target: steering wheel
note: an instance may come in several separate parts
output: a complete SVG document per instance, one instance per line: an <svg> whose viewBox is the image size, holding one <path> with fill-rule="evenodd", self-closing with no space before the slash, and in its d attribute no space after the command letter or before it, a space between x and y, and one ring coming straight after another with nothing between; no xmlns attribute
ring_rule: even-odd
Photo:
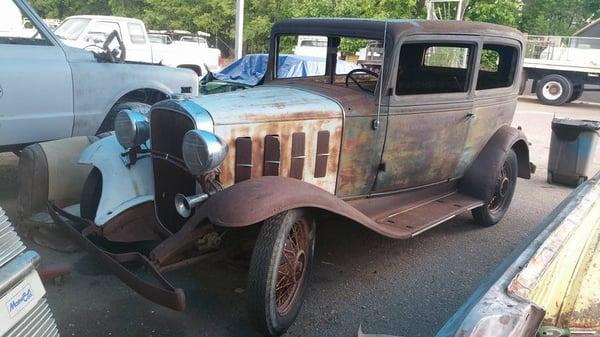
<svg viewBox="0 0 600 337"><path fill-rule="evenodd" d="M125 63L126 52L124 44L121 39L117 31L115 30L109 34L104 43L102 47L105 53L106 58L112 63ZM119 47L112 50L110 49L110 45L116 37Z"/></svg>
<svg viewBox="0 0 600 337"><path fill-rule="evenodd" d="M346 75L345 84L347 88L349 85L349 80L351 79L361 90L370 92L374 92L363 87L352 75L356 73L364 73L368 75L372 76L378 79L379 78L379 74L372 71L366 68L359 68L357 69L353 69Z"/></svg>

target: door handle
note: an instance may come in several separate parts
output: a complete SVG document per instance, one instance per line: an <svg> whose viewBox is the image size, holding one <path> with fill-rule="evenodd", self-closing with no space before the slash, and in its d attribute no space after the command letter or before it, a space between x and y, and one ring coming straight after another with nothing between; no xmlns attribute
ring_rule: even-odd
<svg viewBox="0 0 600 337"><path fill-rule="evenodd" d="M473 112L469 112L465 115L465 119L468 120L469 120L475 117L475 114Z"/></svg>

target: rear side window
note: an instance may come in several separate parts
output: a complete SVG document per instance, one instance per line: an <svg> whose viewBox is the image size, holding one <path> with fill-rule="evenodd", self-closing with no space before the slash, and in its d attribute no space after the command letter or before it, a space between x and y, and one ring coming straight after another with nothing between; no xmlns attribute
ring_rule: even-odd
<svg viewBox="0 0 600 337"><path fill-rule="evenodd" d="M145 34L143 26L141 24L133 23L129 23L127 24L130 36L130 39L133 44L142 44L146 43Z"/></svg>
<svg viewBox="0 0 600 337"><path fill-rule="evenodd" d="M518 60L518 51L516 47L492 44L484 44L481 57L480 66L476 90L483 90L508 87L512 86L515 76L517 60Z"/></svg>
<svg viewBox="0 0 600 337"><path fill-rule="evenodd" d="M473 56L475 48L475 44L429 43L408 43L401 47L396 88L396 95L433 94L467 92L469 88Z"/></svg>

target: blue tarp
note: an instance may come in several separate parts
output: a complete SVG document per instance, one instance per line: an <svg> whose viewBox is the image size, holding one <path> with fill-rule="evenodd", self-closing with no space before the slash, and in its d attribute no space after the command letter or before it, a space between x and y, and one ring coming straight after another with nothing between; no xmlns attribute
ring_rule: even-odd
<svg viewBox="0 0 600 337"><path fill-rule="evenodd" d="M257 84L264 75L266 71L268 59L268 54L250 54L224 68L220 72L213 74L215 78L219 80L244 84L253 86ZM283 78L302 77L324 75L326 63L324 58L283 54L279 56L278 78ZM358 68L358 66L342 60L338 60L336 74L346 74L352 70Z"/></svg>

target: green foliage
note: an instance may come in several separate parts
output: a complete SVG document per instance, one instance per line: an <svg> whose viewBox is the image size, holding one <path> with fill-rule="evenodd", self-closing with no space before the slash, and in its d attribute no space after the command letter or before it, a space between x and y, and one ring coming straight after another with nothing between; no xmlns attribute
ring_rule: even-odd
<svg viewBox="0 0 600 337"><path fill-rule="evenodd" d="M83 14L116 15L133 17L143 19L150 29L180 29L192 31L205 31L213 36L212 41L218 40L219 46L227 53L227 47L233 45L235 22L235 0L38 0L29 0L43 17L62 19L70 15ZM264 52L268 50L270 28L273 23L287 18L298 17L349 17L391 19L414 18L424 18L426 14L425 0L246 0L245 28L245 52ZM515 27L531 34L569 35L593 19L600 17L600 0L469 0L465 13L465 20L490 22ZM343 40L341 45L342 53L347 55L355 53L359 45L356 41Z"/></svg>
<svg viewBox="0 0 600 337"><path fill-rule="evenodd" d="M465 13L465 20L488 22L513 27L517 27L520 19L520 1L516 0L470 0Z"/></svg>
<svg viewBox="0 0 600 337"><path fill-rule="evenodd" d="M566 1L558 0L525 0L523 7L520 25L521 29L531 34L544 35L570 35L592 20L600 17L600 0L570 0Z"/></svg>

